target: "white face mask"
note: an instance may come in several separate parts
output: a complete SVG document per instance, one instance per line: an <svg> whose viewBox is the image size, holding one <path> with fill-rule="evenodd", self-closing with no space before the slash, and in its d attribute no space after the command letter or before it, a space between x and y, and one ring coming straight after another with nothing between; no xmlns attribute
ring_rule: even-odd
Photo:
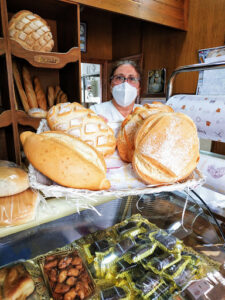
<svg viewBox="0 0 225 300"><path fill-rule="evenodd" d="M119 105L124 107L128 106L134 101L137 96L137 89L126 82L119 84L114 86L112 89L112 94L114 99Z"/></svg>

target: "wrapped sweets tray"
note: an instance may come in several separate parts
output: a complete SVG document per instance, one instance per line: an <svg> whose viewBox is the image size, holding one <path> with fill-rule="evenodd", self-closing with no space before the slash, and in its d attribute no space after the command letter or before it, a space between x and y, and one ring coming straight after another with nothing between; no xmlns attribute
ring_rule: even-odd
<svg viewBox="0 0 225 300"><path fill-rule="evenodd" d="M167 230L161 229L139 214L135 214L125 220L104 230L99 230L62 247L58 248L29 260L15 263L0 269L1 274L5 274L1 286L3 296L15 292L8 283L10 276L14 275L14 284L18 283L17 294L24 287L20 282L26 279L30 287L24 299L73 299L86 299L101 300L122 299L126 300L133 299L179 299L191 299L187 297L193 292L193 284L203 282L212 290L213 286L209 279L219 274L220 264L206 256L197 252L192 248L185 245L182 241Z"/></svg>

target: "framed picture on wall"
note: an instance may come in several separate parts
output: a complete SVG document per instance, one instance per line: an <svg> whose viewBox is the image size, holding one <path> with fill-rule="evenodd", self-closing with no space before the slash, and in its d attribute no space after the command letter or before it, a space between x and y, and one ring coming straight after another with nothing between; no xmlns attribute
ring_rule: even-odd
<svg viewBox="0 0 225 300"><path fill-rule="evenodd" d="M166 74L166 70L167 69L164 68L160 69L152 70L148 71L148 75L147 90L147 94L150 95L159 95L161 96L165 94L165 88Z"/></svg>
<svg viewBox="0 0 225 300"><path fill-rule="evenodd" d="M80 25L80 48L81 52L86 52L86 45L87 29L87 24L83 22L81 22Z"/></svg>

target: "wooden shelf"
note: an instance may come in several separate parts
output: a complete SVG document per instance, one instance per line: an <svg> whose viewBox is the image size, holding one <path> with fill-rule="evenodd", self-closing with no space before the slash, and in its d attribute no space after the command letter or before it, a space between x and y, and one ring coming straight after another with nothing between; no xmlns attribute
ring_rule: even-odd
<svg viewBox="0 0 225 300"><path fill-rule="evenodd" d="M11 49L12 54L17 57L22 58L28 61L32 66L40 68L51 68L58 69L62 68L67 64L73 62L79 61L80 57L80 49L79 47L75 47L71 48L68 52L64 53L52 52L43 52L31 51L23 48L19 43L14 40L10 39Z"/></svg>
<svg viewBox="0 0 225 300"><path fill-rule="evenodd" d="M0 55L3 55L5 52L4 38L0 38Z"/></svg>
<svg viewBox="0 0 225 300"><path fill-rule="evenodd" d="M14 118L18 124L25 126L29 126L35 129L37 129L39 125L41 119L39 118L35 118L31 117L23 111L22 110L18 110L15 112L15 116ZM13 115L11 110L6 110L0 114L0 128L10 126L13 122Z"/></svg>

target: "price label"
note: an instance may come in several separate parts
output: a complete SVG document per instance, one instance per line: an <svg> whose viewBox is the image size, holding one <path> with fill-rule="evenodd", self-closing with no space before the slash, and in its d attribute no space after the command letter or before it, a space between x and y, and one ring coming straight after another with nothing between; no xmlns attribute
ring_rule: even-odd
<svg viewBox="0 0 225 300"><path fill-rule="evenodd" d="M56 64L60 62L60 59L58 57L54 56L41 55L37 55L35 56L34 57L34 61L38 63L49 64Z"/></svg>

